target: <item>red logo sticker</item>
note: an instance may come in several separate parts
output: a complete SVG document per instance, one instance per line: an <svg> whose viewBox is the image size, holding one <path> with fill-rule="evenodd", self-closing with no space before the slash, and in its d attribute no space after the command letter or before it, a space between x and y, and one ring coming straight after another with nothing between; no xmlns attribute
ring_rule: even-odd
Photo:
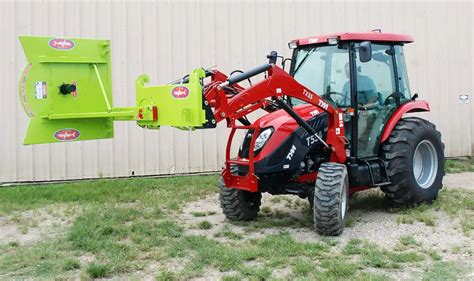
<svg viewBox="0 0 474 281"><path fill-rule="evenodd" d="M189 89L187 87L183 86L179 86L174 88L173 87L172 93L173 97L177 98L178 99L183 99L187 97L188 97L189 93Z"/></svg>
<svg viewBox="0 0 474 281"><path fill-rule="evenodd" d="M55 49L62 50L68 50L74 48L75 44L72 40L59 38L54 38L49 41L49 46Z"/></svg>
<svg viewBox="0 0 474 281"><path fill-rule="evenodd" d="M60 141L71 141L75 140L80 137L80 133L78 130L74 129L62 129L57 131L56 131L54 135L54 138Z"/></svg>

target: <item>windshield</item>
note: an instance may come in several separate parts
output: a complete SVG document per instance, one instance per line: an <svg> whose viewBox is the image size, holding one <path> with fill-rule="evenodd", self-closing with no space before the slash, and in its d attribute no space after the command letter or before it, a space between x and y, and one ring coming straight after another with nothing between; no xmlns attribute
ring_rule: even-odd
<svg viewBox="0 0 474 281"><path fill-rule="evenodd" d="M327 95L323 97L337 106L348 106L350 103L350 97L343 94L345 87L349 87L349 58L347 45L340 46L334 45L329 46L311 46L302 48L296 50L293 74L294 78L300 83L314 92L321 96ZM292 101L295 106L306 102L294 98Z"/></svg>

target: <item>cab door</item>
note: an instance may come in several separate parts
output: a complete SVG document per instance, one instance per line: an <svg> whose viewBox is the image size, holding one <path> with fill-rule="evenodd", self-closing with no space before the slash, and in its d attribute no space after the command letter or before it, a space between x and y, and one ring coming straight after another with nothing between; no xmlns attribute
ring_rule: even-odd
<svg viewBox="0 0 474 281"><path fill-rule="evenodd" d="M396 81L400 81L399 77L395 79L397 71L395 71L396 67L395 49L392 45L376 44L372 43L372 59L367 62L361 62L358 52L354 52L356 74L352 73L352 78L357 80L357 91L356 96L357 106L358 110L357 117L357 158L365 158L378 155L378 149L379 139L386 121L397 106L400 101L400 94L395 94L400 92L400 88ZM355 49L359 48L359 43L355 43Z"/></svg>

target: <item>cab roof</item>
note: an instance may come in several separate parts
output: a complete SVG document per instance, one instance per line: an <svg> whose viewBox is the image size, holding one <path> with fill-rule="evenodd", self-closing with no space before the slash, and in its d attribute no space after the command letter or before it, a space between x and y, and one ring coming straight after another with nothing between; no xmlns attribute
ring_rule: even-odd
<svg viewBox="0 0 474 281"><path fill-rule="evenodd" d="M388 42L409 43L414 42L413 38L409 35L398 34L377 32L373 31L374 32L356 33L347 32L345 33L337 33L325 35L309 37L300 39L293 40L290 42L296 42L298 46L314 44L318 44L327 43L329 39L336 38L340 41L371 41Z"/></svg>

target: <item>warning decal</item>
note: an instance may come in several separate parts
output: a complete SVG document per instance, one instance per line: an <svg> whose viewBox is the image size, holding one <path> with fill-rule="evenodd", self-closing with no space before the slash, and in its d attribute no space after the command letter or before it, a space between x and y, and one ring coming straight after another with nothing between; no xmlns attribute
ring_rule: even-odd
<svg viewBox="0 0 474 281"><path fill-rule="evenodd" d="M44 81L38 81L36 82L35 83L35 95L36 99L43 99L47 98L47 91L46 82Z"/></svg>

